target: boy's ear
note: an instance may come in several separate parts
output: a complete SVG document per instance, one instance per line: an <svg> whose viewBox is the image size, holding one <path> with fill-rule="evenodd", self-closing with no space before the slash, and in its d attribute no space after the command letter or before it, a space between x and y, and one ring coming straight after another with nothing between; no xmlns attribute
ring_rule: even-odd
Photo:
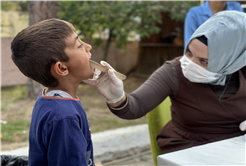
<svg viewBox="0 0 246 166"><path fill-rule="evenodd" d="M66 76L68 74L68 70L67 66L58 61L58 62L55 63L54 68L54 72L59 75L62 76Z"/></svg>

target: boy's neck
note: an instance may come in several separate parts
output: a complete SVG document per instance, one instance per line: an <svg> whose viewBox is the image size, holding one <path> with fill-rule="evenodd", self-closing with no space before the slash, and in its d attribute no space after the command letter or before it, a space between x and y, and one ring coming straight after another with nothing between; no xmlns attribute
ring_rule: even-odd
<svg viewBox="0 0 246 166"><path fill-rule="evenodd" d="M213 15L217 13L218 12L222 11L226 9L226 5L227 5L226 1L209 1L209 6L210 4L211 11Z"/></svg>
<svg viewBox="0 0 246 166"><path fill-rule="evenodd" d="M59 90L63 91L67 93L71 96L73 96L71 97L77 99L77 95L76 94L78 87L77 88L73 88L65 87L67 88L57 87L47 87L44 93L45 93L45 95L49 92L55 90Z"/></svg>

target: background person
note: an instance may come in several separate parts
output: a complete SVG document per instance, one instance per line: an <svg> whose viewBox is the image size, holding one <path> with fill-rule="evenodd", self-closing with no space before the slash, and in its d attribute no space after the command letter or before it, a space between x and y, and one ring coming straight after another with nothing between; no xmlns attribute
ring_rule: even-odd
<svg viewBox="0 0 246 166"><path fill-rule="evenodd" d="M111 67L106 62L100 62L111 69L97 80L85 80L85 82L95 86L106 99L109 109L117 116L124 119L136 119L145 115L150 111L157 106L169 95L172 103L171 110L172 118L163 128L159 133L157 137L157 142L163 153L171 152L215 141L221 140L246 134L246 131L240 131L239 126L246 118L246 100L246 35L246 24L246 14L241 12L231 11L224 11L216 14L198 28L191 38L188 44L184 51L185 55L166 62L158 69L136 90L130 94L126 94L123 89L123 83L114 74Z"/></svg>
<svg viewBox="0 0 246 166"><path fill-rule="evenodd" d="M245 12L244 11L242 8L240 3L235 1L230 1L232 2L226 1L206 1L203 5L197 6L191 8L186 15L184 27L184 46L185 48L190 38L197 28L206 21L210 17L218 12L226 10L233 10Z"/></svg>

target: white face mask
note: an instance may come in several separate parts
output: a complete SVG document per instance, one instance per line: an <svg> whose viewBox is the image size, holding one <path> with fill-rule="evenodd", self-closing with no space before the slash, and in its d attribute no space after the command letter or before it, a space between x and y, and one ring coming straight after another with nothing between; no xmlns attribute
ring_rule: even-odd
<svg viewBox="0 0 246 166"><path fill-rule="evenodd" d="M189 81L197 83L207 83L215 81L220 78L217 76L216 78L217 73L214 73L207 70L192 61L184 55L180 60L181 64L181 66L183 74Z"/></svg>

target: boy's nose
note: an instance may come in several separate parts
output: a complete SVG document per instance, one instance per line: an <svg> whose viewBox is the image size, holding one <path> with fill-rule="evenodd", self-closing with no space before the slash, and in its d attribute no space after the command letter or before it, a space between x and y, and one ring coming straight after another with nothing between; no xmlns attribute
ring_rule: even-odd
<svg viewBox="0 0 246 166"><path fill-rule="evenodd" d="M86 43L86 47L88 49L86 49L88 53L92 48L92 46L91 45Z"/></svg>

